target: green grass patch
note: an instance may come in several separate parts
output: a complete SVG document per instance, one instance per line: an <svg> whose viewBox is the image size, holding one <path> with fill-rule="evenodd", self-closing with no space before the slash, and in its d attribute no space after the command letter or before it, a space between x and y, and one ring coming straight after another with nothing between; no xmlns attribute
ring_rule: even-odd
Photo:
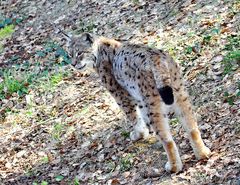
<svg viewBox="0 0 240 185"><path fill-rule="evenodd" d="M227 38L228 42L225 46L224 50L227 51L227 54L226 54L222 63L224 67L224 75L230 74L234 71L238 69L239 69L240 63L240 35L233 35L235 36L230 36Z"/></svg>
<svg viewBox="0 0 240 185"><path fill-rule="evenodd" d="M122 136L125 138L129 138L130 136L130 132L125 130L124 129L121 133L121 137Z"/></svg>
<svg viewBox="0 0 240 185"><path fill-rule="evenodd" d="M234 36L229 36L227 37L228 43L226 44L224 49L228 51L230 51L239 50L240 48L240 35L236 35Z"/></svg>
<svg viewBox="0 0 240 185"><path fill-rule="evenodd" d="M48 182L47 181L43 181L42 180L41 185L48 185Z"/></svg>
<svg viewBox="0 0 240 185"><path fill-rule="evenodd" d="M30 89L40 89L44 91L51 91L55 90L56 86L62 81L64 77L68 76L70 74L67 72L62 70L61 66L56 66L55 69L49 69L39 70L43 66L31 66L26 62L19 66L17 65L11 68L0 71L0 99L8 98L12 96L13 93L17 93L20 97L28 93Z"/></svg>
<svg viewBox="0 0 240 185"><path fill-rule="evenodd" d="M176 126L180 123L179 122L178 118L172 118L174 119L170 119L170 125L172 126Z"/></svg>
<svg viewBox="0 0 240 185"><path fill-rule="evenodd" d="M58 43L53 41L48 41L50 42L46 42L43 49L35 52L35 55L40 58L46 58L53 63L57 63L59 66L63 66L71 63L71 60L68 54Z"/></svg>
<svg viewBox="0 0 240 185"><path fill-rule="evenodd" d="M14 31L14 25L9 25L7 26L3 27L5 28L0 29L0 40L11 37L11 36Z"/></svg>
<svg viewBox="0 0 240 185"><path fill-rule="evenodd" d="M53 138L54 139L58 141L62 140L61 139L61 137L65 131L65 125L61 123L56 123L55 125L54 123L52 130L51 129L51 134Z"/></svg>
<svg viewBox="0 0 240 185"><path fill-rule="evenodd" d="M86 106L81 109L79 114L82 115L84 115L89 112L89 106L88 105Z"/></svg>
<svg viewBox="0 0 240 185"><path fill-rule="evenodd" d="M1 40L11 37L12 33L16 30L14 30L15 26L16 25L22 22L23 18L15 18L13 19L4 17L0 17L0 40ZM3 50L4 49L2 44L0 44L0 54Z"/></svg>
<svg viewBox="0 0 240 185"><path fill-rule="evenodd" d="M76 34L80 34L84 32L87 32L92 33L93 31L97 26L93 21L94 20L90 20L86 22L84 21L80 21L78 26L79 28L76 32Z"/></svg>
<svg viewBox="0 0 240 185"><path fill-rule="evenodd" d="M76 176L73 181L73 184L76 185L80 185L80 182Z"/></svg>
<svg viewBox="0 0 240 185"><path fill-rule="evenodd" d="M132 0L132 3L136 5L137 5L141 2L138 0Z"/></svg>
<svg viewBox="0 0 240 185"><path fill-rule="evenodd" d="M224 73L223 71L224 76L228 75L230 76L237 72L239 72L240 64L240 35L232 35L228 37L227 38L227 43L225 46L224 51L227 51L222 62L222 64L224 68ZM236 93L232 94L227 91L224 92L224 101L228 103L230 105L234 105L234 101L235 103L240 97L240 81L238 81L233 85L235 86L237 90Z"/></svg>
<svg viewBox="0 0 240 185"><path fill-rule="evenodd" d="M20 96L21 96L28 93L28 84L27 79L17 79L17 77L10 71L4 71L3 74L3 80L0 84L0 99L3 99L7 97L13 95L11 94L16 93Z"/></svg>
<svg viewBox="0 0 240 185"><path fill-rule="evenodd" d="M62 181L64 178L62 175L59 175L55 177L55 180L58 182Z"/></svg>
<svg viewBox="0 0 240 185"><path fill-rule="evenodd" d="M238 100L240 97L240 81L238 81L237 86L238 92L235 94L231 94L226 91L224 93L225 102L226 102L230 105L234 105L234 102Z"/></svg>
<svg viewBox="0 0 240 185"><path fill-rule="evenodd" d="M234 50L236 51L232 51L227 54L224 58L223 63L222 61L224 68L224 72L225 76L227 74L229 74L234 71L238 69L239 69L240 63L240 50Z"/></svg>
<svg viewBox="0 0 240 185"><path fill-rule="evenodd" d="M64 77L63 73L57 73L59 74L54 74L50 77L50 81L53 86L57 85L57 84L63 80L63 75Z"/></svg>
<svg viewBox="0 0 240 185"><path fill-rule="evenodd" d="M0 29L0 41L7 38L11 37L11 36L14 31L14 25L9 25L7 26L6 26ZM4 48L3 47L3 46L0 42L0 54L2 52Z"/></svg>
<svg viewBox="0 0 240 185"><path fill-rule="evenodd" d="M46 163L44 164L49 163L49 159L48 156L45 156L41 159L42 163Z"/></svg>
<svg viewBox="0 0 240 185"><path fill-rule="evenodd" d="M112 161L108 161L107 164L107 168L106 166L107 173L112 173L116 168L116 164Z"/></svg>
<svg viewBox="0 0 240 185"><path fill-rule="evenodd" d="M234 96L231 95L227 92L225 92L224 95L225 99L228 103L230 105L234 105Z"/></svg>
<svg viewBox="0 0 240 185"><path fill-rule="evenodd" d="M26 20L26 17L22 17L14 18L15 19L5 17L1 17L0 20L0 29L7 27L5 26L13 25L17 25L21 23L25 18Z"/></svg>
<svg viewBox="0 0 240 185"><path fill-rule="evenodd" d="M34 88L36 88L41 89L41 90L50 92L54 91L59 83L60 82L63 80L64 76L66 76L69 74L62 72L55 72L51 74L50 73L49 71L45 70L42 75L43 76L38 79L37 80L34 84Z"/></svg>
<svg viewBox="0 0 240 185"><path fill-rule="evenodd" d="M2 81L0 84L0 99L4 99L5 98L4 87L4 83Z"/></svg>
<svg viewBox="0 0 240 185"><path fill-rule="evenodd" d="M33 182L32 185L48 185L48 182L44 180L42 181L40 182L42 183Z"/></svg>
<svg viewBox="0 0 240 185"><path fill-rule="evenodd" d="M120 161L120 170L122 171L126 171L130 170L133 164L133 162L134 154L127 154L126 156L121 158Z"/></svg>
<svg viewBox="0 0 240 185"><path fill-rule="evenodd" d="M212 38L212 36L211 35L207 35L203 37L203 43L204 45L209 44Z"/></svg>

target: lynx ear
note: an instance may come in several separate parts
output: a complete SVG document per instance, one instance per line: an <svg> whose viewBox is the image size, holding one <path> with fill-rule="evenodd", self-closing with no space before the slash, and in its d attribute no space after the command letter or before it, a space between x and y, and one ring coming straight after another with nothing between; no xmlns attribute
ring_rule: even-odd
<svg viewBox="0 0 240 185"><path fill-rule="evenodd" d="M60 32L64 37L67 41L67 42L71 42L73 37L72 34L66 33L64 31L60 30Z"/></svg>
<svg viewBox="0 0 240 185"><path fill-rule="evenodd" d="M67 33L58 27L54 25L54 29L56 34L61 34L69 43L72 39L72 34Z"/></svg>
<svg viewBox="0 0 240 185"><path fill-rule="evenodd" d="M93 35L92 35L89 33L83 33L82 36L84 40L84 41L88 42L89 45L92 45L94 41L94 39Z"/></svg>
<svg viewBox="0 0 240 185"><path fill-rule="evenodd" d="M62 32L62 34L66 40L66 45L68 48L72 47L72 45L74 42L74 36L72 34L68 33Z"/></svg>

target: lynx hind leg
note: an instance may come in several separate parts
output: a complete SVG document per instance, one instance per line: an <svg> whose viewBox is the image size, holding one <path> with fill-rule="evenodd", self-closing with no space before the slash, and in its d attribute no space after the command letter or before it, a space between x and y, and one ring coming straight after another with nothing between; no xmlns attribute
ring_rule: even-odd
<svg viewBox="0 0 240 185"><path fill-rule="evenodd" d="M185 129L186 131L195 155L198 159L208 158L210 154L211 153L209 148L207 148L203 142L202 137L201 139L201 134L198 127L197 122L192 111L191 104L189 100L188 94L185 91L181 90L180 89L178 93L176 93L176 112L179 116L180 121Z"/></svg>
<svg viewBox="0 0 240 185"><path fill-rule="evenodd" d="M170 68L173 91L175 99L175 108L176 112L179 117L181 123L186 131L195 155L198 159L208 158L211 152L209 148L205 146L201 137L201 134L198 127L196 119L192 110L192 106L190 102L189 96L183 85L184 83L181 77L181 76L178 65L176 63L172 62L171 68Z"/></svg>
<svg viewBox="0 0 240 185"><path fill-rule="evenodd" d="M150 128L149 129L152 127L156 134L156 135L162 143L165 150L167 154L168 161L165 166L166 171L177 172L178 172L182 170L182 162L176 145L171 134L167 115L165 112L163 105L164 104L156 87L155 82L153 79L153 75L151 73L143 72L140 79L141 84L139 88L141 92L143 99L142 104L146 107L148 111L147 115L148 115L150 122L146 125Z"/></svg>
<svg viewBox="0 0 240 185"><path fill-rule="evenodd" d="M164 148L167 154L168 160L168 161L165 166L166 171L173 172L177 172L181 171L183 166L182 163L178 149L175 142L174 141L170 131L169 122L168 117L164 109L164 104L161 100L160 96L154 96L148 101L150 101L149 107L149 113L152 126L156 133L156 135L162 143ZM151 104L150 102L155 102L157 103Z"/></svg>

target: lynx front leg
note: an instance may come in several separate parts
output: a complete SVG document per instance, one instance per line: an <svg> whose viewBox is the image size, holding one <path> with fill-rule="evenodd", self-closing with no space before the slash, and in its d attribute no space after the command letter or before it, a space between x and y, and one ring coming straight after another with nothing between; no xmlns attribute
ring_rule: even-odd
<svg viewBox="0 0 240 185"><path fill-rule="evenodd" d="M125 89L121 88L118 84L113 85L115 86L111 86L111 88L115 88L113 87L118 87L118 91L111 92L111 89L110 90L111 93L122 110L123 110L127 117L130 122L132 123L133 127L133 131L131 131L130 136L130 137L132 141L136 141L143 138L147 138L149 134L149 132L140 114L139 113L138 108L136 104L137 104L128 93Z"/></svg>
<svg viewBox="0 0 240 185"><path fill-rule="evenodd" d="M150 122L149 121L145 115L144 113L147 111L143 112L143 107L142 105L138 105L136 108L138 121L130 135L131 140L134 141L138 140L142 138L146 139L147 137L148 139L149 133L149 129L147 127L146 123Z"/></svg>
<svg viewBox="0 0 240 185"><path fill-rule="evenodd" d="M148 128L147 128L145 123L143 117L142 117L136 102L129 94L126 90L121 87L116 81L114 84L113 82L111 87L109 87L109 88L112 95L115 99L118 104L125 113L128 119L133 125L133 131L131 131L130 136L130 137L132 141L136 141L143 138L147 138L149 134ZM118 89L117 92L112 90L112 88L116 88ZM112 79L111 79L112 81L114 80Z"/></svg>
<svg viewBox="0 0 240 185"><path fill-rule="evenodd" d="M126 115L128 119L133 125L134 129L131 133L130 136L131 140L135 141L140 139L143 138L147 137L148 133L148 131L144 125L143 121L139 114L138 114L136 109L137 107L137 103L124 88L122 88L113 75L111 63L107 61L105 61L100 64L98 72L101 79L104 85L108 90L114 98L117 103L124 112Z"/></svg>

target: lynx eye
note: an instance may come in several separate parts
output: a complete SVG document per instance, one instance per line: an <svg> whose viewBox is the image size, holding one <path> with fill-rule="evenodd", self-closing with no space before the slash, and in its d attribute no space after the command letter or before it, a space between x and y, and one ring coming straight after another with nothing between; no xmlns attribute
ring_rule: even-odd
<svg viewBox="0 0 240 185"><path fill-rule="evenodd" d="M81 59L83 58L85 54L89 53L89 51L78 51L76 54L77 59L78 58L82 58Z"/></svg>
<svg viewBox="0 0 240 185"><path fill-rule="evenodd" d="M77 51L76 53L76 57L79 57L83 55L83 51Z"/></svg>
<svg viewBox="0 0 240 185"><path fill-rule="evenodd" d="M73 58L74 56L74 51L72 50L68 50L67 53L69 57Z"/></svg>

